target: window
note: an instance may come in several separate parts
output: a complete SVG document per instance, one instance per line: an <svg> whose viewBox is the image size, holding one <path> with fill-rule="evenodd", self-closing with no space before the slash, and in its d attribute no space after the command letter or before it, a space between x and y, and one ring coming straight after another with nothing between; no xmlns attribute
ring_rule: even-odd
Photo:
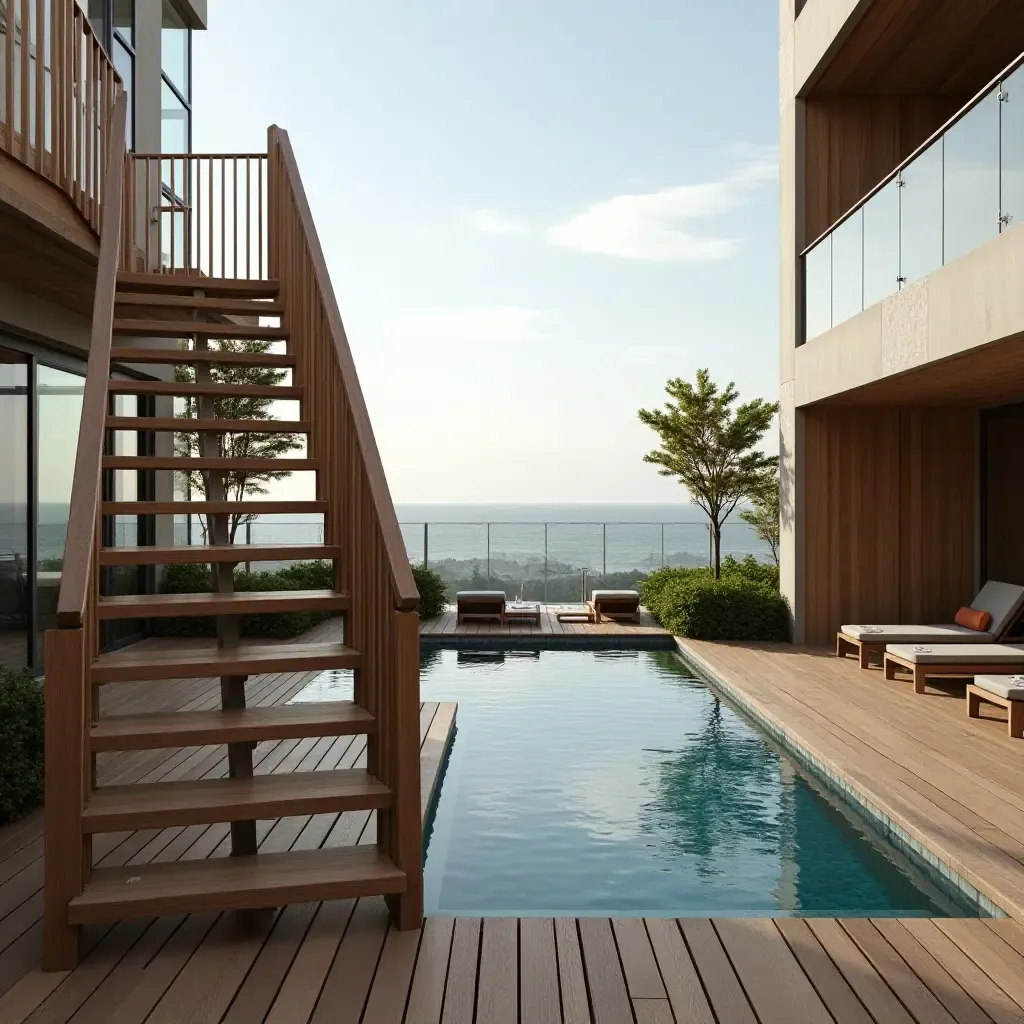
<svg viewBox="0 0 1024 1024"><path fill-rule="evenodd" d="M186 103L190 102L191 70L191 32L182 18L168 0L163 0L161 51L161 68L165 78L174 88Z"/></svg>
<svg viewBox="0 0 1024 1024"><path fill-rule="evenodd" d="M185 153L191 151L191 31L168 0L163 0L161 44L161 153Z"/></svg>
<svg viewBox="0 0 1024 1024"><path fill-rule="evenodd" d="M86 11L89 21L98 40L107 52L123 81L128 100L128 114L127 135L129 148L134 148L135 110L134 100L135 86L135 49L134 0L80 0L76 1Z"/></svg>

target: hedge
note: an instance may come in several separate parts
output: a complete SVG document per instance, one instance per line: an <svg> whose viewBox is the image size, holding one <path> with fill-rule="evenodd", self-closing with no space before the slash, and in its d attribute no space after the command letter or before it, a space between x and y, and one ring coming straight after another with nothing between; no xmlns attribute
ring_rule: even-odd
<svg viewBox="0 0 1024 1024"><path fill-rule="evenodd" d="M440 573L424 565L412 565L412 571L420 597L418 611L421 619L429 619L438 617L444 613L447 603L446 584Z"/></svg>
<svg viewBox="0 0 1024 1024"><path fill-rule="evenodd" d="M44 712L43 689L27 669L17 673L0 666L0 825L16 820L42 802L44 774L43 761Z"/></svg>
<svg viewBox="0 0 1024 1024"><path fill-rule="evenodd" d="M330 561L310 561L296 563L275 571L249 572L237 569L234 574L234 587L237 592L289 590L331 589L335 588L334 566ZM332 613L307 611L272 613L242 616L241 636L259 638L293 638L331 617ZM212 591L212 575L207 565L181 565L165 567L160 587L161 593L199 593ZM214 618L177 618L152 619L152 631L155 635L174 636L216 636L216 623Z"/></svg>
<svg viewBox="0 0 1024 1024"><path fill-rule="evenodd" d="M766 566L749 557L740 562L728 557L722 564L722 578L716 581L709 569L666 569L654 572L641 587L645 605L662 625L676 635L694 639L719 641L723 640L786 641L790 640L790 619L788 606L778 589L778 568L772 565Z"/></svg>
<svg viewBox="0 0 1024 1024"><path fill-rule="evenodd" d="M330 561L305 561L274 571L252 572L235 570L234 587L237 592L331 589L335 587L334 567ZM282 612L243 616L241 630L244 637L269 638L293 638L332 616L329 612ZM199 593L212 591L212 573L207 565L166 566L160 585L161 593ZM444 581L436 571L423 566L412 566L413 573L420 595L419 613L421 618L433 618L442 614L446 605ZM216 636L216 624L213 618L178 618L152 619L153 634L168 636Z"/></svg>

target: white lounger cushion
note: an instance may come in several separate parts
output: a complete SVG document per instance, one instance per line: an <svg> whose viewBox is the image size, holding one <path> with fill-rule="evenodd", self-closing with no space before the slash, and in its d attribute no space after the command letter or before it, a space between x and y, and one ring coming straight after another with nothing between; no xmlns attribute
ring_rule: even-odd
<svg viewBox="0 0 1024 1024"><path fill-rule="evenodd" d="M934 646L926 644L891 644L886 647L887 652L913 664L951 664L1019 664L1024 666L1024 644L938 644Z"/></svg>
<svg viewBox="0 0 1024 1024"><path fill-rule="evenodd" d="M475 601L484 600L488 600L496 602L504 602L506 599L506 594L501 591L464 591L457 593L457 600L471 600Z"/></svg>
<svg viewBox="0 0 1024 1024"><path fill-rule="evenodd" d="M1024 604L1024 587L996 581L987 581L970 606L975 609L990 612L992 619L988 630L998 638L1013 625Z"/></svg>
<svg viewBox="0 0 1024 1024"><path fill-rule="evenodd" d="M990 631L980 632L958 625L935 625L913 626L886 625L878 626L854 625L842 625L841 632L852 639L865 643L994 643L996 636Z"/></svg>
<svg viewBox="0 0 1024 1024"><path fill-rule="evenodd" d="M974 682L975 686L1006 699L1024 701L1024 676L1018 675L999 676L985 675L975 676Z"/></svg>

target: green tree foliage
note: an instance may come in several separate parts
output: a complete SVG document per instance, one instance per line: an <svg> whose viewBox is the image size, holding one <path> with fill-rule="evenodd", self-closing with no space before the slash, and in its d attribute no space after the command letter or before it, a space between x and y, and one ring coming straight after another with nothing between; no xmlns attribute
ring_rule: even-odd
<svg viewBox="0 0 1024 1024"><path fill-rule="evenodd" d="M42 688L28 670L16 672L0 667L0 825L17 819L42 802L44 769L43 765L44 713Z"/></svg>
<svg viewBox="0 0 1024 1024"><path fill-rule="evenodd" d="M738 503L761 487L767 474L778 467L778 458L755 450L770 426L779 405L758 399L736 406L739 395L733 382L722 390L712 381L708 369L697 371L696 386L679 378L668 380L665 389L671 400L661 409L638 411L639 419L659 435L662 446L644 456L644 461L658 466L660 475L676 477L688 490L691 500L707 514L711 523L716 580L721 577L721 528Z"/></svg>
<svg viewBox="0 0 1024 1024"><path fill-rule="evenodd" d="M175 453L180 456L194 457L204 454L220 458L259 459L280 457L303 446L301 435L286 433L231 433L214 435L216 450L203 449L201 435L194 433L175 434ZM272 420L273 412L274 399L247 397L223 397L212 399L214 417L222 419ZM284 384L288 371L280 368L257 366L217 366L212 371L213 380L224 383L269 386ZM225 500L238 500L265 493L269 482L286 477L289 472L252 472L239 470L224 474ZM249 354L268 353L274 343L269 340L222 340L214 344L221 351ZM210 500L209 474L197 470L177 474L186 494L198 493ZM255 517L238 514L230 516L229 541L234 542L237 528ZM180 366L174 371L178 381L195 381L195 367ZM198 400L186 397L183 418L196 418L199 413Z"/></svg>
<svg viewBox="0 0 1024 1024"><path fill-rule="evenodd" d="M420 597L418 608L420 619L429 619L436 618L444 613L447 602L447 587L445 581L437 571L426 566L413 564L412 571Z"/></svg>
<svg viewBox="0 0 1024 1024"><path fill-rule="evenodd" d="M753 508L740 511L740 518L754 529L758 538L767 544L775 564L779 563L780 521L780 503L779 478L777 469L766 474L765 479L749 494Z"/></svg>

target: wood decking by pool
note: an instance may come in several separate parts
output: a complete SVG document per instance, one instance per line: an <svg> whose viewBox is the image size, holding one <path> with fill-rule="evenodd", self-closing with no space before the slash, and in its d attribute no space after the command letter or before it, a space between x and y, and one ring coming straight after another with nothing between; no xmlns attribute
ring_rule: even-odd
<svg viewBox="0 0 1024 1024"><path fill-rule="evenodd" d="M675 646L671 634L656 623L649 613L641 609L641 623L604 621L599 624L583 622L559 621L558 614L581 610L582 606L542 605L540 626L528 621L514 621L503 625L491 622L473 622L457 624L455 608L450 608L438 618L421 623L421 644L425 646L472 646L493 642L526 647L558 648L619 647L669 648Z"/></svg>

